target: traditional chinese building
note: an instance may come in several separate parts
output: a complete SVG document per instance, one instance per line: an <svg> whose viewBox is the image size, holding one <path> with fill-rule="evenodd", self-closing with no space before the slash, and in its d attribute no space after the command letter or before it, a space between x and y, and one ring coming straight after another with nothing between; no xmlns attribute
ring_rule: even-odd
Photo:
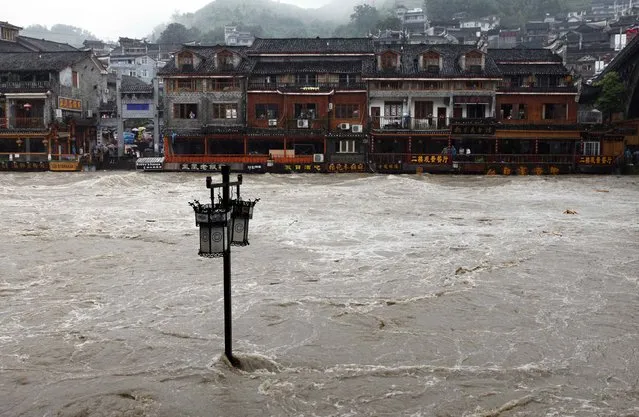
<svg viewBox="0 0 639 417"><path fill-rule="evenodd" d="M495 63L483 52L469 45L406 45L398 49L381 49L377 51L375 59L365 71L364 78L368 82L370 123L370 162L378 170L415 172L416 169L432 171L450 171L459 167L453 167L453 158L460 147L471 148L475 152L484 152L484 139L494 138L495 91L500 75ZM472 120L477 127L477 132L468 130Z"/></svg>
<svg viewBox="0 0 639 417"><path fill-rule="evenodd" d="M544 173L575 172L578 156L582 151L581 134L582 128L577 122L578 105L576 101L577 91L570 73L563 64L561 57L546 49L513 48L489 50L489 54L496 63L502 75L502 79L497 90L497 118L498 122L493 152L495 156L490 161L491 169L499 173L509 173L515 170L533 171Z"/></svg>
<svg viewBox="0 0 639 417"><path fill-rule="evenodd" d="M210 47L189 46L184 48L176 54L174 59L159 73L163 80L165 94L164 129L165 133L164 148L166 169L175 170L209 170L217 164L235 164L234 169L243 169L249 150L245 134L246 114L245 94L247 78L253 64L246 55L243 47L218 46Z"/></svg>
<svg viewBox="0 0 639 417"><path fill-rule="evenodd" d="M265 163L295 171L364 171L366 167L367 136L365 130L367 115L367 91L362 79L363 64L374 56L372 40L363 38L315 38L311 39L257 39L247 53L255 63L250 76L247 92L247 150L249 155L260 155Z"/></svg>
<svg viewBox="0 0 639 417"><path fill-rule="evenodd" d="M90 51L76 51L59 52L28 52L0 53L0 162L3 169L49 169L49 161L72 160L77 161L82 154L87 153L91 143L95 142L96 124L95 116L104 88L105 70Z"/></svg>

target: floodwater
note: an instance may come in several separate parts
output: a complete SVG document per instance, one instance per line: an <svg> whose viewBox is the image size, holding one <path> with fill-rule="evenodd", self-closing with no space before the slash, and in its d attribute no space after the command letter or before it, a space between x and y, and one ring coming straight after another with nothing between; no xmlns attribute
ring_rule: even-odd
<svg viewBox="0 0 639 417"><path fill-rule="evenodd" d="M172 173L102 172L94 173L2 173L0 177L0 416L474 416L639 416L639 177L603 176L507 177L359 175L244 175L243 197L260 198L251 225L251 246L232 249L234 350L246 369L232 369L224 359L222 260L197 257L198 233L188 200L206 201L205 175Z"/></svg>

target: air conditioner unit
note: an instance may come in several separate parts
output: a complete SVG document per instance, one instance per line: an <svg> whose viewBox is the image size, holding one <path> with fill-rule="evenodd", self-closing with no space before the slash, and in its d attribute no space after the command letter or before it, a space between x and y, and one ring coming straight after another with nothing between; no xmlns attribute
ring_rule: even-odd
<svg viewBox="0 0 639 417"><path fill-rule="evenodd" d="M297 122L297 128L308 128L309 126L308 119L298 119Z"/></svg>
<svg viewBox="0 0 639 417"><path fill-rule="evenodd" d="M55 116L56 118L61 119L63 116L62 109L58 109L60 108L56 109L55 110Z"/></svg>
<svg viewBox="0 0 639 417"><path fill-rule="evenodd" d="M269 119L268 122L268 126L275 127L277 126L277 119Z"/></svg>
<svg viewBox="0 0 639 417"><path fill-rule="evenodd" d="M324 154L313 154L313 162L316 163L323 163L324 161Z"/></svg>
<svg viewBox="0 0 639 417"><path fill-rule="evenodd" d="M352 132L355 133L361 133L362 131L363 126L360 124L356 124L352 125Z"/></svg>
<svg viewBox="0 0 639 417"><path fill-rule="evenodd" d="M93 111L91 110L87 110L86 113L86 117L88 118L92 118L93 116Z"/></svg>
<svg viewBox="0 0 639 417"><path fill-rule="evenodd" d="M333 109L333 103L331 102L329 103L328 104L328 111L332 111Z"/></svg>
<svg viewBox="0 0 639 417"><path fill-rule="evenodd" d="M340 125L339 126L341 130L349 130L350 128L350 124L348 123L340 123Z"/></svg>

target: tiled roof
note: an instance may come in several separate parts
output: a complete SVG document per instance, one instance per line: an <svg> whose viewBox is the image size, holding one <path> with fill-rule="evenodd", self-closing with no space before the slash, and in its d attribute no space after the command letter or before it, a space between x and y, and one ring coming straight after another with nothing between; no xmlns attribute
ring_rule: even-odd
<svg viewBox="0 0 639 417"><path fill-rule="evenodd" d="M260 62L256 64L252 72L254 74L279 74L302 73L360 73L362 70L362 60L344 61L325 61L320 61L270 62Z"/></svg>
<svg viewBox="0 0 639 417"><path fill-rule="evenodd" d="M135 92L144 93L153 93L153 86L135 77L123 75L122 77L121 90L122 93L137 93Z"/></svg>
<svg viewBox="0 0 639 417"><path fill-rule="evenodd" d="M22 44L26 47L33 51L41 52L78 51L78 49L70 45L65 43L61 43L48 40L22 36L17 36L17 42Z"/></svg>
<svg viewBox="0 0 639 417"><path fill-rule="evenodd" d="M270 39L256 38L252 46L247 49L248 55L273 54L352 54L373 53L374 49L373 40L368 38L280 38Z"/></svg>
<svg viewBox="0 0 639 417"><path fill-rule="evenodd" d="M253 68L253 62L247 58L244 52L247 47L238 47L215 45L217 46L188 46L181 49L190 51L198 55L202 58L202 62L197 67L185 73L177 67L174 60L169 61L159 72L158 75L198 74L226 74L230 75L237 74L246 74ZM215 56L217 52L227 50L237 54L241 57L241 64L236 68L216 68L215 61Z"/></svg>
<svg viewBox="0 0 639 417"><path fill-rule="evenodd" d="M29 70L52 71L58 71L70 66L84 59L91 57L91 51L71 51L69 52L27 52L5 53L0 54L0 71L14 71Z"/></svg>
<svg viewBox="0 0 639 417"><path fill-rule="evenodd" d="M503 75L526 75L530 74L547 75L568 75L569 71L561 64L499 64L498 66Z"/></svg>
<svg viewBox="0 0 639 417"><path fill-rule="evenodd" d="M464 54L477 49L471 45L459 45L451 44L429 45L422 44L418 45L404 45L403 50L398 51L401 55L401 65L399 70L376 70L375 61L370 60L365 63L364 76L369 77L382 77L386 78L401 77L443 78L458 77L476 78L481 77L500 77L501 75L497 66L490 56L486 55L484 70L478 73L469 71L462 70L458 62L460 57ZM419 55L429 51L434 51L440 54L443 62L441 70L435 74L419 70L416 65ZM383 52L389 49L383 48L378 51Z"/></svg>
<svg viewBox="0 0 639 417"><path fill-rule="evenodd" d="M5 21L0 21L0 26L10 29L17 30L23 29L22 28L15 25L9 23Z"/></svg>
<svg viewBox="0 0 639 417"><path fill-rule="evenodd" d="M510 49L489 49L488 54L496 63L519 62L556 62L561 63L562 61L561 57L553 53L551 50L542 48L535 49L521 48L514 48Z"/></svg>
<svg viewBox="0 0 639 417"><path fill-rule="evenodd" d="M78 49L70 45L46 40L22 36L17 36L15 42L11 41L0 41L0 52L49 52L72 51L78 51Z"/></svg>

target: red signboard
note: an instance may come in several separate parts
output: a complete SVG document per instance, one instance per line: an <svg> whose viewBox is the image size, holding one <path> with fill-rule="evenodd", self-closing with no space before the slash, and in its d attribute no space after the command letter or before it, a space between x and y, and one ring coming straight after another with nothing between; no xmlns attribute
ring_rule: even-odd
<svg viewBox="0 0 639 417"><path fill-rule="evenodd" d="M63 110L74 111L82 111L82 105L81 100L63 97L59 97L58 100L58 107Z"/></svg>

